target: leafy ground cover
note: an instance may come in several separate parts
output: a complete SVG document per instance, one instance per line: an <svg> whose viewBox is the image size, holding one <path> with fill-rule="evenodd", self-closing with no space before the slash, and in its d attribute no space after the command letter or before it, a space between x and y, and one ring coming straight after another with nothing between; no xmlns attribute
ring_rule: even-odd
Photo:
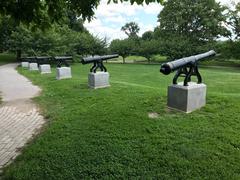
<svg viewBox="0 0 240 180"><path fill-rule="evenodd" d="M44 115L48 121L40 136L28 145L14 163L5 169L2 176L3 179L86 179L93 178L98 179L103 178L107 179L126 178L148 179L153 178L170 179L240 179L240 173L240 70L236 68L201 68L203 79L208 88L207 99L207 105L202 109L189 114L171 111L166 108L167 86L171 84L172 76L165 76L159 73L159 65L123 64L106 64L111 76L111 88L92 90L87 87L87 76L89 67L76 64L72 66L73 78L59 81L55 80L55 69L51 75L41 75L37 72L31 72L19 68L19 72L26 76L43 89L41 96L35 99L40 106ZM155 119L150 119L147 114L152 112L158 113L159 117Z"/></svg>

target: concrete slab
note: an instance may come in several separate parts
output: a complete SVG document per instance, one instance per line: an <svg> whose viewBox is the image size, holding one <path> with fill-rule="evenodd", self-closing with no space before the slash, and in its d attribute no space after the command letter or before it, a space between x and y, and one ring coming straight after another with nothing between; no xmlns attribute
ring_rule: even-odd
<svg viewBox="0 0 240 180"><path fill-rule="evenodd" d="M183 86L183 82L181 82L176 85L172 85L168 87L168 107L188 113L201 108L201 107L205 106L206 102L206 89L207 89L205 84L199 84L192 82L190 82L188 86Z"/></svg>
<svg viewBox="0 0 240 180"><path fill-rule="evenodd" d="M39 70L38 65L37 63L29 63L29 70L32 71L38 71Z"/></svg>
<svg viewBox="0 0 240 180"><path fill-rule="evenodd" d="M69 67L59 67L61 68L57 68L57 74L56 79L58 80L72 78L71 72L71 68Z"/></svg>
<svg viewBox="0 0 240 180"><path fill-rule="evenodd" d="M29 62L21 62L21 67L25 68L29 68Z"/></svg>
<svg viewBox="0 0 240 180"><path fill-rule="evenodd" d="M51 73L51 68L50 64L42 64L44 65L40 65L39 68L41 74L44 74Z"/></svg>
<svg viewBox="0 0 240 180"><path fill-rule="evenodd" d="M89 73L88 78L88 83L89 87L94 89L101 88L109 87L110 86L109 81L109 73L107 72L98 72L94 73Z"/></svg>

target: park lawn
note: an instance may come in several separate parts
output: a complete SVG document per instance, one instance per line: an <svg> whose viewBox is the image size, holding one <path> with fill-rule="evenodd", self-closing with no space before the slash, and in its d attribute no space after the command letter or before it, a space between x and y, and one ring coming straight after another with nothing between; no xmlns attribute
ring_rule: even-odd
<svg viewBox="0 0 240 180"><path fill-rule="evenodd" d="M167 92L167 86L171 84L173 74L169 76L165 76L159 73L159 65L113 64L106 64L111 76L111 88L92 90L87 87L87 77L89 66L77 64L72 66L73 78L59 81L55 80L55 69L51 75L41 75L37 72L31 72L19 68L19 72L26 76L43 89L41 96L34 99L42 107L42 111L48 122L40 135L26 147L16 161L3 171L2 179L88 179L92 178L97 179L103 178L108 179L134 179L149 179L153 178L168 179L240 179L240 70L235 68L200 68L203 78L208 87L207 100L207 105L201 109L189 114L171 111L166 108ZM157 112L160 116L156 119L150 119L147 114L151 112Z"/></svg>
<svg viewBox="0 0 240 180"><path fill-rule="evenodd" d="M14 54L4 53L0 53L0 65L4 65L4 64L16 62L16 56Z"/></svg>

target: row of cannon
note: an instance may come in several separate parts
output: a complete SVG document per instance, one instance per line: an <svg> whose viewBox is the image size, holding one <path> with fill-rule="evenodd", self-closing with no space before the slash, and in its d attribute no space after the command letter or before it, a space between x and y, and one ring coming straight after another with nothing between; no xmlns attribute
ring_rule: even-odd
<svg viewBox="0 0 240 180"><path fill-rule="evenodd" d="M168 107L189 113L204 106L206 103L206 85L202 83L202 78L199 72L198 68L199 62L203 60L211 57L216 55L215 51L211 50L211 51L196 55L179 59L165 63L161 64L160 72L167 75L175 71L177 71L173 79L173 85L168 87ZM51 69L50 65L54 60L57 64L57 68L56 70L57 74L56 79L64 79L72 77L71 73L71 69L68 63L73 61L72 56L62 56L50 57L44 56L42 57L27 57L22 59L22 61L28 61L29 65L29 71L34 69L30 67L36 67L37 71L39 66L42 75L44 71L47 73L51 73ZM109 74L106 68L103 63L103 61L119 57L117 53L112 55L99 56L89 57L85 57L81 59L81 64L93 64L88 75L88 86L95 89L99 88L110 87L109 78ZM191 82L191 77L196 75L197 79L197 83ZM183 83L178 83L177 81L179 77L184 77ZM67 67L60 67L64 64Z"/></svg>
<svg viewBox="0 0 240 180"><path fill-rule="evenodd" d="M197 76L198 82L199 83L203 82L200 74L198 70L198 62L205 59L216 55L215 51L211 50L211 51L204 53L192 56L179 59L170 62L164 63L161 65L160 72L166 75L170 74L172 72L177 71L177 72L173 79L173 84L177 84L177 80L180 76L184 76L185 77L184 82L184 86L186 86L189 84L187 83L191 81L191 76ZM54 60L57 64L57 67L61 67L63 64L68 67L69 67L69 62L73 62L73 57L71 56L57 56L53 57L47 56L36 56L34 57L26 57L22 58L22 61L33 62L35 62L39 64L43 64L50 63ZM98 56L88 57L82 58L81 61L82 64L88 64L92 63L93 65L90 71L96 73L98 68L102 71L107 72L107 68L103 65L103 61L115 58L118 58L119 56L118 54L114 54L112 55Z"/></svg>

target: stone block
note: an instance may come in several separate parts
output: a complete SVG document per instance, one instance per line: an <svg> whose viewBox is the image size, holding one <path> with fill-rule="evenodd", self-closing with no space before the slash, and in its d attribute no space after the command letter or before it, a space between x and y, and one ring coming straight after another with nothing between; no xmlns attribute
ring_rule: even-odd
<svg viewBox="0 0 240 180"><path fill-rule="evenodd" d="M39 68L41 74L51 73L51 66L48 64L42 64L44 65L40 65Z"/></svg>
<svg viewBox="0 0 240 180"><path fill-rule="evenodd" d="M38 65L37 63L29 63L29 70L31 71L35 71L39 70Z"/></svg>
<svg viewBox="0 0 240 180"><path fill-rule="evenodd" d="M107 72L98 72L94 73L89 73L88 78L88 83L89 87L94 89L101 88L109 87L110 86L109 81L109 73Z"/></svg>
<svg viewBox="0 0 240 180"><path fill-rule="evenodd" d="M71 72L71 68L69 67L59 67L61 68L57 68L57 74L56 78L57 80L64 79L72 78Z"/></svg>
<svg viewBox="0 0 240 180"><path fill-rule="evenodd" d="M21 62L21 67L25 68L29 68L29 62Z"/></svg>
<svg viewBox="0 0 240 180"><path fill-rule="evenodd" d="M183 86L183 83L179 83L176 85L172 85L168 87L168 107L188 113L201 108L201 107L205 106L206 102L206 89L207 89L205 84L199 84L192 82L190 82L188 86Z"/></svg>

